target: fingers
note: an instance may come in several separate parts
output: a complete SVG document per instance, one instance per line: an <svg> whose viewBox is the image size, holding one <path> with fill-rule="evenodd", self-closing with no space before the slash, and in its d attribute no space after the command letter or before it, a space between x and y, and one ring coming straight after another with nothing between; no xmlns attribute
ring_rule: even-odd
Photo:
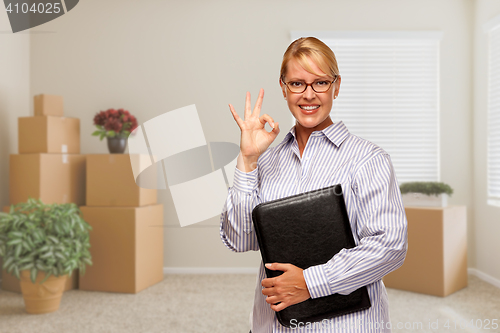
<svg viewBox="0 0 500 333"><path fill-rule="evenodd" d="M250 92L247 92L246 95L245 105L245 109L244 114L245 120L250 118L251 112L251 97Z"/></svg>
<svg viewBox="0 0 500 333"><path fill-rule="evenodd" d="M276 293L272 291L276 288L273 288L269 289L265 289L263 290L263 294L267 296L265 301L267 302L274 311L279 311L293 304L293 303L289 302L283 295L276 294Z"/></svg>
<svg viewBox="0 0 500 333"><path fill-rule="evenodd" d="M245 120L250 118L250 116L255 115L253 116L259 117L264 95L264 90L261 88L259 92L258 98L255 106L253 111L252 113L251 106L251 96L250 92L247 92L246 95L245 103L244 116Z"/></svg>
<svg viewBox="0 0 500 333"><path fill-rule="evenodd" d="M276 137L279 133L280 131L278 122L274 122L273 118L266 114L265 114L259 118L260 123L264 126L265 126L266 122L269 123L272 128L272 131L267 133L274 135L272 136Z"/></svg>
<svg viewBox="0 0 500 333"><path fill-rule="evenodd" d="M280 311L288 306L302 302L310 298L310 295L303 274L303 270L300 268L291 264L277 263L269 263L265 265L268 270L282 271L284 273L274 278L269 278L262 280L262 286L265 288L261 291L263 295L267 296L266 302L271 304L271 308L275 311Z"/></svg>
<svg viewBox="0 0 500 333"><path fill-rule="evenodd" d="M235 120L240 128L241 128L242 122L243 122L239 116L234 109L234 107L230 104L229 103L229 107L234 119L235 119Z"/></svg>
<svg viewBox="0 0 500 333"><path fill-rule="evenodd" d="M254 108L253 115L257 117L259 117L260 112L263 100L264 94L264 90L261 88L259 92L258 98Z"/></svg>
<svg viewBox="0 0 500 333"><path fill-rule="evenodd" d="M269 296L266 298L266 302L269 304L275 304L280 302L279 298L276 296Z"/></svg>
<svg viewBox="0 0 500 333"><path fill-rule="evenodd" d="M265 265L266 267L267 268L271 270L277 270L285 272L289 270L290 266L290 264L274 263L269 263Z"/></svg>
<svg viewBox="0 0 500 333"><path fill-rule="evenodd" d="M275 311L280 311L289 306L290 305L292 305L285 301L281 301L278 296L269 296L266 298L266 302L269 304L270 304L271 309Z"/></svg>
<svg viewBox="0 0 500 333"><path fill-rule="evenodd" d="M274 130L275 124L273 118L266 114L263 114L259 119L260 123L261 122L264 126L266 122L270 124L270 125Z"/></svg>
<svg viewBox="0 0 500 333"><path fill-rule="evenodd" d="M292 304L290 304L290 302L282 300L277 296L268 296L266 299L266 301L274 311L280 311Z"/></svg>
<svg viewBox="0 0 500 333"><path fill-rule="evenodd" d="M279 127L279 123L277 122L276 121L274 128L273 127L273 132L277 135L278 135L280 131Z"/></svg>
<svg viewBox="0 0 500 333"><path fill-rule="evenodd" d="M270 306L272 310L273 310L277 312L278 312L288 307L289 306L285 303L282 302L278 304L274 304Z"/></svg>
<svg viewBox="0 0 500 333"><path fill-rule="evenodd" d="M262 280L261 285L265 288L270 288L274 287L275 282L274 279L275 278L265 278L267 279Z"/></svg>

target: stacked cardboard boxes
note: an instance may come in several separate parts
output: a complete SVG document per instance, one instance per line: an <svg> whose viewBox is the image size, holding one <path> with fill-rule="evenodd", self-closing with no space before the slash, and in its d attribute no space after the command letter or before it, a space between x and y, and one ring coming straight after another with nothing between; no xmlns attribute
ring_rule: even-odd
<svg viewBox="0 0 500 333"><path fill-rule="evenodd" d="M87 156L86 198L87 206L80 207L85 221L89 223L93 229L90 233L91 252L93 265L87 266L85 274L80 276L79 288L83 290L130 293L136 293L163 280L163 205L157 203L157 190L140 188L136 184L131 163L136 156L139 162L139 156L124 154L97 154Z"/></svg>
<svg viewBox="0 0 500 333"><path fill-rule="evenodd" d="M22 117L18 119L18 131L19 135L18 146L19 154L10 155L9 182L9 200L11 205L27 201L30 197L40 199L45 203L75 203L79 205L85 205L85 168L86 160L85 155L80 155L80 123L78 118L68 118L63 116L63 98L59 96L42 94L34 97L35 112L33 117ZM2 274L2 290L20 292L19 280L4 270ZM78 272L68 279L65 290L73 289L78 287ZM4 210L8 210L7 206Z"/></svg>

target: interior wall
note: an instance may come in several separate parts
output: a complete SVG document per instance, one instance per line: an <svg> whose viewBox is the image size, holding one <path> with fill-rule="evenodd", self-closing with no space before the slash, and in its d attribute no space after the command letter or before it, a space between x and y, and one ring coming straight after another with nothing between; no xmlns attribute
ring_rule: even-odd
<svg viewBox="0 0 500 333"><path fill-rule="evenodd" d="M500 233L500 207L492 206L487 204L487 122L488 78L487 74L488 66L488 37L483 28L486 22L500 15L500 2L492 0L477 0L476 5L474 31L474 110L473 152L474 168L473 176L474 182L474 202L475 239L476 263L475 268L500 282L500 262L497 257L500 252L500 243L497 238Z"/></svg>
<svg viewBox="0 0 500 333"><path fill-rule="evenodd" d="M93 131L92 118L96 112L110 108L127 108L142 123L165 112L191 104L196 104L207 141L224 141L239 143L240 132L229 111L227 104L231 102L242 116L246 90L251 91L254 102L260 87L266 89L262 113L268 113L281 124L281 132L276 141L281 142L290 127L290 115L279 89L278 81L281 58L290 41L290 30L438 30L444 32L441 51L441 180L451 185L455 191L450 203L469 207L469 225L472 225L472 126L471 105L472 23L473 3L469 0L378 0L319 0L312 3L294 0L238 2L226 0L177 2L150 0L144 1L88 0L82 2L67 14L34 30L51 32L34 34L31 38L31 94L48 93L64 95L66 116L81 118L81 153L107 153L106 145L90 135ZM234 254L224 248L219 238L218 217L190 227L180 228L169 191L159 191L159 202L165 206L165 267L255 267L259 261L259 253ZM471 228L469 242L469 258L474 266L474 234ZM188 132L189 124L183 124Z"/></svg>
<svg viewBox="0 0 500 333"><path fill-rule="evenodd" d="M30 86L29 77L30 65L29 61L30 49L30 35L26 33L13 34L10 25L6 11L0 10L0 208L9 204L9 154L17 153L17 118L23 116L29 116L30 107ZM2 257L0 257L0 277L1 275Z"/></svg>

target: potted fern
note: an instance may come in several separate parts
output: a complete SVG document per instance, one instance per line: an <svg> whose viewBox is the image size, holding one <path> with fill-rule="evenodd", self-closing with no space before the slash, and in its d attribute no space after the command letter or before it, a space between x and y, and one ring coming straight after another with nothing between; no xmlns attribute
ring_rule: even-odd
<svg viewBox="0 0 500 333"><path fill-rule="evenodd" d="M447 207L447 198L453 194L453 189L447 184L440 182L409 182L400 184L400 188L402 195L404 206L417 206L440 207Z"/></svg>
<svg viewBox="0 0 500 333"><path fill-rule="evenodd" d="M44 313L56 311L59 306L67 277L78 267L83 275L86 265L92 265L89 238L89 231L93 228L83 220L81 212L77 205L73 203L61 204L45 204L40 200L30 198L27 202L12 205L9 213L0 213L0 256L3 256L3 269L17 277L20 282L27 313Z"/></svg>

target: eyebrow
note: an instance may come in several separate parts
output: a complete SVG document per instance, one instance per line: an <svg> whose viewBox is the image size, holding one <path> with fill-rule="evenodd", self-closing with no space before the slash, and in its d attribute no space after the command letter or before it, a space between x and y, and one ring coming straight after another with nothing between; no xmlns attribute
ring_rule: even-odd
<svg viewBox="0 0 500 333"><path fill-rule="evenodd" d="M331 80L331 77L329 76L325 76L314 80L313 82L324 80ZM292 79L289 80L292 81L300 81L305 82L305 80L296 78L292 78Z"/></svg>

